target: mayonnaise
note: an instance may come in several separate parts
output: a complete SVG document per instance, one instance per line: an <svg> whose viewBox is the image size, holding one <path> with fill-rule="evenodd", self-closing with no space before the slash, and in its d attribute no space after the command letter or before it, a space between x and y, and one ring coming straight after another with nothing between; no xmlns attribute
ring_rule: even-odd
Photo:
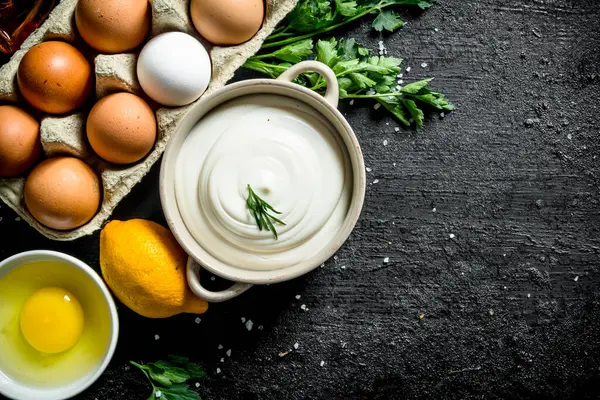
<svg viewBox="0 0 600 400"><path fill-rule="evenodd" d="M243 269L270 270L292 266L324 249L341 226L348 212L352 187L352 172L347 153L336 131L327 120L311 107L294 99L277 95L262 94L242 97L219 106L202 118L190 132L177 159L175 186L178 208L188 230L199 244L214 257L230 265ZM282 214L276 216L286 224L273 223L279 235L277 241L271 231L259 230L247 207L248 183L255 193Z"/></svg>

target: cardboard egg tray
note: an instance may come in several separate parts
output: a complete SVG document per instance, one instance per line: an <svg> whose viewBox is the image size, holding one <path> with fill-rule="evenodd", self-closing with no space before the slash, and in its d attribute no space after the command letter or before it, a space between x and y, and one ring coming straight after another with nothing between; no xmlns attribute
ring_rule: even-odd
<svg viewBox="0 0 600 400"><path fill-rule="evenodd" d="M19 92L16 80L18 65L28 49L44 41L59 40L71 43L86 55L94 59L96 80L95 85L96 100L108 94L121 91L132 92L145 98L157 114L157 139L152 151L138 163L122 167L106 163L96 156L87 143L85 128L85 123L91 103L74 114L57 116L43 115L41 119L40 134L45 156L70 155L82 159L96 170L103 184L103 199L98 213L87 224L70 231L59 231L47 228L36 221L27 210L23 201L24 177L0 179L0 198L22 218L46 237L56 240L73 240L98 230L109 217L116 206L145 175L163 152L170 136L190 105L174 108L165 108L151 101L143 93L135 75L138 50L134 53L107 55L94 53L79 37L74 22L74 16L77 0L63 0L55 8L44 23L32 33L22 46L0 70L0 104L27 104ZM247 58L257 52L264 40L295 5L298 0L266 0L266 13L262 28L253 39L241 45L229 47L214 47L203 41L211 57L213 70L211 82L205 95L225 85ZM169 31L182 31L201 39L195 30L189 17L189 0L152 0L152 27L150 37Z"/></svg>

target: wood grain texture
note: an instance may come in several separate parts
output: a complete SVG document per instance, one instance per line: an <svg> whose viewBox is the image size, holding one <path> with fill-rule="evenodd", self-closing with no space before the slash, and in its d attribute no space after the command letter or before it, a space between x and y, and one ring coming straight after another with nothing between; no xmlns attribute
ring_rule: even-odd
<svg viewBox="0 0 600 400"><path fill-rule="evenodd" d="M379 399L598 398L600 394L600 227L599 196L600 114L600 3L594 0L445 0L420 15L404 14L410 23L398 33L383 38L371 32L366 22L343 33L373 48L383 39L390 55L405 57L410 70L404 81L435 75L433 87L448 94L458 108L443 119L433 115L422 131L394 130L397 123L382 110L374 111L370 105L340 106L360 138L369 172L365 211L351 238L334 259L307 276L288 283L252 289L237 300L213 306L197 325L194 316L181 316L162 321L145 320L120 306L122 332L117 353L105 376L80 398L85 399L142 399L150 393L142 375L128 367L128 360L152 361L171 353L187 354L205 366L209 375L197 390L207 399L288 399L375 398ZM2 206L0 258L31 248L50 248L70 253L98 267L98 235L69 244L46 241ZM163 221L158 194L158 167L118 207L115 219L142 217ZM254 322L250 332L241 320Z"/></svg>

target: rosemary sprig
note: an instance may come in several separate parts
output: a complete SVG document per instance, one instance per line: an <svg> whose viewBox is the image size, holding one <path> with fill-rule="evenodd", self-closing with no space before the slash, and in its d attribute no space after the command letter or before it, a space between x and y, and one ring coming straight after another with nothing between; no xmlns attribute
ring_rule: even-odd
<svg viewBox="0 0 600 400"><path fill-rule="evenodd" d="M285 225L285 223L270 213L268 212L270 211L276 214L280 214L282 213L276 210L255 193L249 184L247 186L249 194L247 199L246 204L251 214L254 218L258 227L261 231L264 229L272 232L276 240L278 239L278 235L273 223L274 222Z"/></svg>

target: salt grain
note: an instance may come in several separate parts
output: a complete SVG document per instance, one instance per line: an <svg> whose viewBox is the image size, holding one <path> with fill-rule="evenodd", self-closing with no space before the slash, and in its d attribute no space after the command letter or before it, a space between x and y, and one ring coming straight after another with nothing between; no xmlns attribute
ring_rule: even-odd
<svg viewBox="0 0 600 400"><path fill-rule="evenodd" d="M434 207L432 210L433 213L434 211L434 213L438 210Z"/></svg>
<svg viewBox="0 0 600 400"><path fill-rule="evenodd" d="M395 132L399 132L400 130L400 128L399 127L395 127L394 130Z"/></svg>
<svg viewBox="0 0 600 400"><path fill-rule="evenodd" d="M396 167L396 163L394 161L393 166Z"/></svg>
<svg viewBox="0 0 600 400"><path fill-rule="evenodd" d="M257 329L259 330L263 330L264 329L263 325L259 325Z"/></svg>
<svg viewBox="0 0 600 400"><path fill-rule="evenodd" d="M252 330L253 326L253 322L250 320L248 320L245 325L247 330L250 331Z"/></svg>
<svg viewBox="0 0 600 400"><path fill-rule="evenodd" d="M451 233L452 234L449 234L450 239L454 239L455 238L455 234Z"/></svg>
<svg viewBox="0 0 600 400"><path fill-rule="evenodd" d="M389 257L385 257L383 260L384 263L388 263L389 261Z"/></svg>
<svg viewBox="0 0 600 400"><path fill-rule="evenodd" d="M530 298L531 296L532 295L528 293L527 296L527 298Z"/></svg>
<svg viewBox="0 0 600 400"><path fill-rule="evenodd" d="M423 62L422 64L421 62L421 67L424 68L425 68L429 65L425 62Z"/></svg>
<svg viewBox="0 0 600 400"><path fill-rule="evenodd" d="M335 254L333 258L335 262L336 261L337 261L339 257L336 255Z"/></svg>
<svg viewBox="0 0 600 400"><path fill-rule="evenodd" d="M579 276L576 276L574 279L575 282L577 282L579 278Z"/></svg>
<svg viewBox="0 0 600 400"><path fill-rule="evenodd" d="M373 171L372 170L370 167L366 167L366 171L369 172Z"/></svg>
<svg viewBox="0 0 600 400"><path fill-rule="evenodd" d="M219 368L216 369L217 374L219 374L221 371L221 369Z"/></svg>
<svg viewBox="0 0 600 400"><path fill-rule="evenodd" d="M16 217L15 220L16 221L18 222L22 220L21 219L20 217Z"/></svg>
<svg viewBox="0 0 600 400"><path fill-rule="evenodd" d="M406 68L406 72L410 72L411 71L411 67L410 66Z"/></svg>
<svg viewBox="0 0 600 400"><path fill-rule="evenodd" d="M404 84L404 82L402 79L398 80L397 84L398 83L400 85Z"/></svg>
<svg viewBox="0 0 600 400"><path fill-rule="evenodd" d="M439 32L439 29L438 28L434 28L435 33L436 32Z"/></svg>
<svg viewBox="0 0 600 400"><path fill-rule="evenodd" d="M221 358L220 361L222 364L224 362L224 358Z"/></svg>
<svg viewBox="0 0 600 400"><path fill-rule="evenodd" d="M387 146L388 144L388 140L384 140L383 143L384 146Z"/></svg>
<svg viewBox="0 0 600 400"><path fill-rule="evenodd" d="M218 346L219 351L220 350L224 348L223 347L220 343Z"/></svg>
<svg viewBox="0 0 600 400"><path fill-rule="evenodd" d="M156 339L154 340L159 340L160 338L161 337L157 334L155 334L154 338Z"/></svg>
<svg viewBox="0 0 600 400"><path fill-rule="evenodd" d="M301 297L301 295L296 295L295 297L298 301Z"/></svg>
<svg viewBox="0 0 600 400"><path fill-rule="evenodd" d="M325 362L323 361L322 362L321 360L320 365L322 368L325 364Z"/></svg>
<svg viewBox="0 0 600 400"><path fill-rule="evenodd" d="M211 276L210 280L211 278L211 281L215 281L216 277L215 279L215 276Z"/></svg>
<svg viewBox="0 0 600 400"><path fill-rule="evenodd" d="M376 110L377 110L381 107L381 103L377 103L372 107Z"/></svg>
<svg viewBox="0 0 600 400"><path fill-rule="evenodd" d="M200 324L201 320L202 319L198 317L197 318L196 317L194 321L196 324Z"/></svg>
<svg viewBox="0 0 600 400"><path fill-rule="evenodd" d="M200 387L200 383L196 382L195 385L196 388L199 388Z"/></svg>
<svg viewBox="0 0 600 400"><path fill-rule="evenodd" d="M299 343L297 342L293 345L294 349L296 349L296 351L299 347Z"/></svg>
<svg viewBox="0 0 600 400"><path fill-rule="evenodd" d="M246 318L245 317L241 317L241 322L244 323L246 322Z"/></svg>
<svg viewBox="0 0 600 400"><path fill-rule="evenodd" d="M373 184L377 184L379 181L380 180L376 179L373 181Z"/></svg>
<svg viewBox="0 0 600 400"><path fill-rule="evenodd" d="M350 100L349 104L352 105L354 104L354 99Z"/></svg>
<svg viewBox="0 0 600 400"><path fill-rule="evenodd" d="M155 393L155 397L158 398L160 398L162 394L163 393L159 390L158 389Z"/></svg>
<svg viewBox="0 0 600 400"><path fill-rule="evenodd" d="M344 269L346 269L346 267L347 266L343 265L339 268Z"/></svg>
<svg viewBox="0 0 600 400"><path fill-rule="evenodd" d="M228 351L227 349L226 355L229 357L231 357L232 351L230 348Z"/></svg>
<svg viewBox="0 0 600 400"><path fill-rule="evenodd" d="M303 303L300 307L302 310L307 311L308 309L306 305L304 304Z"/></svg>
<svg viewBox="0 0 600 400"><path fill-rule="evenodd" d="M403 76L402 72L401 74L400 72L397 76L398 78L402 78Z"/></svg>

